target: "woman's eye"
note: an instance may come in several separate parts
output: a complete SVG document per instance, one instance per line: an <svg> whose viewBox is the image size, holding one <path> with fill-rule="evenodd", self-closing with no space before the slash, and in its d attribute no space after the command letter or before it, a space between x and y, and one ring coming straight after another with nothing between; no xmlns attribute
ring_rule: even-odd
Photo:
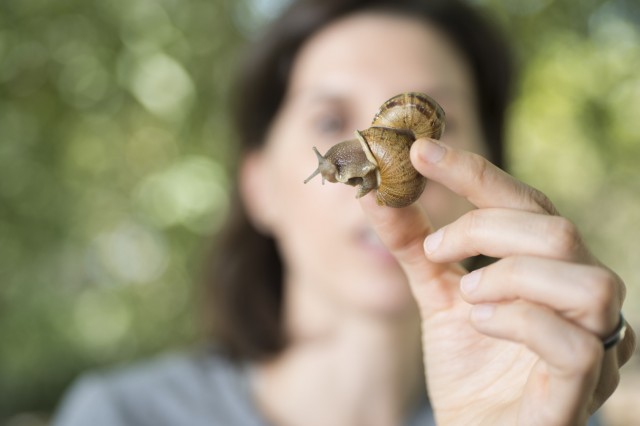
<svg viewBox="0 0 640 426"><path fill-rule="evenodd" d="M318 117L315 121L314 126L318 133L322 135L332 136L340 133L344 131L345 125L345 120L341 116L335 115L325 115Z"/></svg>

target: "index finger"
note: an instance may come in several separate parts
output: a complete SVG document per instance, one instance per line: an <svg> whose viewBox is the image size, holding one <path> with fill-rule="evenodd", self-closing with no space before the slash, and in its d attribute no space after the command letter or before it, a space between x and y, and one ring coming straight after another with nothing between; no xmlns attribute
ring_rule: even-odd
<svg viewBox="0 0 640 426"><path fill-rule="evenodd" d="M462 196L479 208L500 207L554 215L558 214L557 210L545 195L536 189L516 179L481 156L467 151L456 149L450 146L431 139L417 139L412 146L410 153L413 166L424 176L440 183Z"/></svg>
<svg viewBox="0 0 640 426"><path fill-rule="evenodd" d="M375 197L367 196L359 199L364 211L377 234L389 250L399 261L407 277L413 293L420 309L424 314L428 314L450 308L455 302L462 302L458 289L459 279L465 272L459 264L447 264L431 262L424 255L423 243L426 236L432 232L433 228L424 210L418 203L402 208L394 208L376 205Z"/></svg>

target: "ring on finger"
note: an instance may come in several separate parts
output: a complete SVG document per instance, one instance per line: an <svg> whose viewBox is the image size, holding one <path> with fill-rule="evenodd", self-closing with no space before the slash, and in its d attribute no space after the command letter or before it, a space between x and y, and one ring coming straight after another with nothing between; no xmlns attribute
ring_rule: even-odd
<svg viewBox="0 0 640 426"><path fill-rule="evenodd" d="M603 345L605 350L609 349L616 345L623 340L627 329L627 324L622 312L620 312L618 324L612 334L602 340Z"/></svg>

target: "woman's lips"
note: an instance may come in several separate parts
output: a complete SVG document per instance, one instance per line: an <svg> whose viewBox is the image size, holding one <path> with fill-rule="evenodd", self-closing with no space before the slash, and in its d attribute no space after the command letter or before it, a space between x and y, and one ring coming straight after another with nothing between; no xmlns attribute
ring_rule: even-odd
<svg viewBox="0 0 640 426"><path fill-rule="evenodd" d="M375 232L370 228L365 228L359 232L358 239L359 244L366 252L370 253L382 261L396 263L396 260L386 247Z"/></svg>

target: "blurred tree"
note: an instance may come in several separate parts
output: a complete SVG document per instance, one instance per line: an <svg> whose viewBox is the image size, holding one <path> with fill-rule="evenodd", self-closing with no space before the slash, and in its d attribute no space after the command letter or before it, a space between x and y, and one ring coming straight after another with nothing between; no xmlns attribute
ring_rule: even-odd
<svg viewBox="0 0 640 426"><path fill-rule="evenodd" d="M49 413L68 382L84 368L126 361L197 338L198 328L194 313L198 276L208 241L216 232L226 211L233 137L228 121L228 100L234 67L243 42L259 34L260 27L285 4L286 0L56 0L1 0L0 11L0 280L0 424L20 413ZM549 194L584 230L598 252L629 284L628 317L640 324L640 276L632 254L640 250L637 225L640 221L639 136L637 122L640 117L640 5L632 0L525 0L473 0L499 22L516 47L523 72L518 99L513 105L510 132L511 171Z"/></svg>
<svg viewBox="0 0 640 426"><path fill-rule="evenodd" d="M234 14L228 3L200 0L184 2L145 0L84 1L3 0L0 4L0 234L0 422L21 411L49 411L70 379L85 367L127 360L194 337L197 329L192 313L193 286L202 258L203 236L214 234L227 205L227 169L230 133L226 106L230 80L240 38L230 15Z"/></svg>

